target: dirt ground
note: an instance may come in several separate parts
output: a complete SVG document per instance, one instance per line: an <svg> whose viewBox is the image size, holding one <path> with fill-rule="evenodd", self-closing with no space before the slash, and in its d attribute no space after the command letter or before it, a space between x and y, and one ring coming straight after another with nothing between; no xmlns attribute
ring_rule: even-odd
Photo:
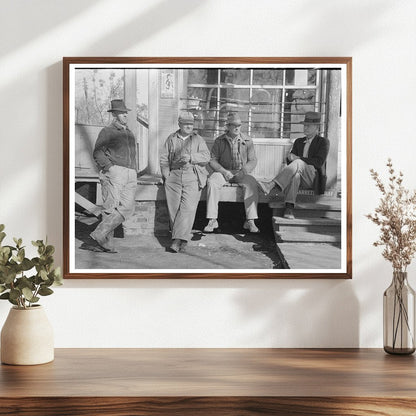
<svg viewBox="0 0 416 416"><path fill-rule="evenodd" d="M215 233L204 233L202 228L206 225L205 212L205 203L201 202L198 208L192 239L188 244L186 251L182 253L173 253L168 250L171 243L170 237L140 236L129 236L122 238L115 238L115 246L118 253L108 253L87 251L80 248L85 242L89 231L94 229L95 225L77 222L76 229L76 268L85 269L219 269L278 269L282 267L276 248L276 245L272 231L271 210L266 204L259 204L259 219L257 223L261 232L257 234L250 234L243 229L244 215L244 209L243 204L233 203L220 203L219 221L220 227Z"/></svg>

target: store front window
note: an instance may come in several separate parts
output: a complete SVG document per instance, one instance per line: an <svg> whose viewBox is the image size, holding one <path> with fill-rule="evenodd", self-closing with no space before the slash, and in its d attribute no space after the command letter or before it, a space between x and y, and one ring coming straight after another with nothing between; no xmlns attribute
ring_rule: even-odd
<svg viewBox="0 0 416 416"><path fill-rule="evenodd" d="M191 111L195 114L197 121L196 127L205 138L213 138L224 132L226 119L229 112L238 112L243 124L242 131L254 138L288 139L302 131L302 123L306 111L319 111L325 114L325 93L326 71L311 69L217 69L198 69L185 70L186 97L181 97L181 108Z"/></svg>

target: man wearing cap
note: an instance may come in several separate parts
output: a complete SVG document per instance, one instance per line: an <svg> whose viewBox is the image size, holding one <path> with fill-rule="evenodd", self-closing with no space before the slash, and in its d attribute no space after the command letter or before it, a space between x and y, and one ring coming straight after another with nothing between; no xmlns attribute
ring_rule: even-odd
<svg viewBox="0 0 416 416"><path fill-rule="evenodd" d="M269 194L273 188L277 188L278 192L283 192L285 205L284 217L288 219L294 219L294 208L297 195L299 188L313 188L316 194L324 194L326 183L326 175L325 164L329 149L329 140L319 135L318 134L321 120L320 113L316 112L306 112L304 122L303 121L305 137L296 139L291 150L288 155L287 160L288 164L271 182L258 182L261 188L265 194Z"/></svg>
<svg viewBox="0 0 416 416"><path fill-rule="evenodd" d="M184 250L191 237L191 233L199 200L200 200L201 190L205 187L208 174L206 167L210 159L210 153L204 139L193 131L194 125L194 115L189 112L182 112L178 119L179 129L170 135L167 139L160 155L160 163L162 176L164 180L165 189L172 233L172 242L170 250L176 253Z"/></svg>
<svg viewBox="0 0 416 416"><path fill-rule="evenodd" d="M113 230L128 218L134 212L135 196L137 184L136 157L136 140L133 134L127 127L127 112L131 110L126 107L124 101L120 99L113 99L111 103L111 108L107 111L112 113L113 119L111 124L101 130L96 141L93 156L99 170L99 177L102 188L103 205L102 220L90 235L102 251L115 252L112 243Z"/></svg>
<svg viewBox="0 0 416 416"><path fill-rule="evenodd" d="M259 232L254 220L258 218L257 212L258 194L258 186L254 177L250 175L257 163L254 146L252 140L241 132L241 119L237 113L229 113L227 120L227 131L216 139L211 151L211 156L210 165L214 172L210 176L207 183L207 215L208 223L204 230L206 232L212 232L219 227L217 219L218 217L218 205L220 197L220 190L227 183L236 183L244 189L244 201L246 217L243 227L254 234Z"/></svg>

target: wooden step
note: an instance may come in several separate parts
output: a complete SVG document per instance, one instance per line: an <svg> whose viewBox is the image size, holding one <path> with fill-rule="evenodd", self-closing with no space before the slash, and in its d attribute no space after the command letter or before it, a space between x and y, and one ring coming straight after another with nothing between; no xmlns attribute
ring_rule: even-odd
<svg viewBox="0 0 416 416"><path fill-rule="evenodd" d="M323 234L336 232L340 232L341 226L341 220L337 218L305 218L285 219L287 218L273 216L272 218L274 231L292 231L296 229L297 231L312 232Z"/></svg>
<svg viewBox="0 0 416 416"><path fill-rule="evenodd" d="M341 201L338 197L337 199L327 199L326 202L322 201L316 203L312 202L297 202L295 205L295 210L311 210L334 211L341 211ZM282 201L272 201L268 204L270 208L284 209L286 204Z"/></svg>
<svg viewBox="0 0 416 416"><path fill-rule="evenodd" d="M278 243L277 245L279 253L283 257L286 268L302 270L303 269L341 269L341 250L337 245L328 243L306 243L302 244L294 243Z"/></svg>
<svg viewBox="0 0 416 416"><path fill-rule="evenodd" d="M293 230L283 231L276 231L275 234L276 242L279 243L337 243L341 241L341 232L327 232L323 233L303 231L300 231L295 228Z"/></svg>

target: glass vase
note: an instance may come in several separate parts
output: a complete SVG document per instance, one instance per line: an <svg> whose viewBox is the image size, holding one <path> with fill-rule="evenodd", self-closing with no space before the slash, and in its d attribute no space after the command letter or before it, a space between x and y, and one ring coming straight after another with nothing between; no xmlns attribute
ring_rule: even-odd
<svg viewBox="0 0 416 416"><path fill-rule="evenodd" d="M383 297L384 350L388 353L393 354L412 354L415 350L415 292L407 282L407 272L394 271L391 285L385 291Z"/></svg>

